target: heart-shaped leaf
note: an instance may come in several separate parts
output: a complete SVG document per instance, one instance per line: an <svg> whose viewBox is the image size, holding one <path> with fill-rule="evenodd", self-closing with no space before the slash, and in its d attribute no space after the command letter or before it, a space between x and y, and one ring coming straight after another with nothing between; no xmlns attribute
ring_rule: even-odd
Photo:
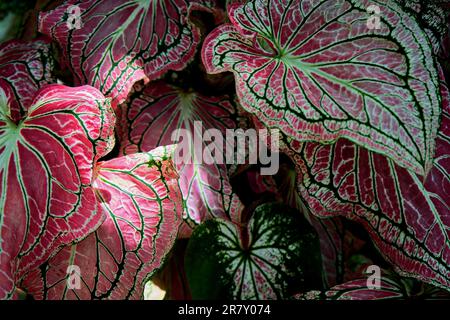
<svg viewBox="0 0 450 320"><path fill-rule="evenodd" d="M450 227L450 164L449 160L450 140L449 136L450 120L450 110L448 92L442 85L444 104L441 127L436 141L437 147L433 166L427 178L423 180L418 176L400 167L382 155L368 151L342 138L332 145L323 145L316 143L301 143L294 141L290 144L290 152L293 159L297 164L299 174L298 181L299 192L313 213L323 217L342 215L361 223L369 233L381 253L390 262L403 274L417 278L423 281L449 289L450 285L450 239L448 231Z"/></svg>
<svg viewBox="0 0 450 320"><path fill-rule="evenodd" d="M255 185L250 188L255 192L259 191L263 194L265 199L273 198L283 202L291 207L300 211L317 232L320 242L320 247L324 277L326 288L343 282L345 269L345 259L353 252L353 245L348 245L345 241L349 234L342 217L320 218L313 215L305 206L302 200L298 195L296 186L297 182L297 176L294 165L283 156L281 159L280 169L275 177L271 176L262 176L258 172L252 171L247 171L248 181ZM263 124L255 122L258 127L263 128ZM351 238L356 242L357 238L352 235ZM249 187L245 185L243 188Z"/></svg>
<svg viewBox="0 0 450 320"><path fill-rule="evenodd" d="M281 160L280 169L276 176L262 175L251 167L244 172L246 179L232 182L233 188L239 195L242 200L248 207L255 206L254 202L265 203L273 200L281 201L285 204L301 212L312 226L313 226L319 237L324 277L326 288L343 282L344 276L344 257L347 252L344 240L347 232L341 217L323 218L319 218L311 214L302 201L297 192L297 177L294 166L283 157ZM253 203L249 202L256 198Z"/></svg>
<svg viewBox="0 0 450 320"><path fill-rule="evenodd" d="M114 127L114 118L108 102L99 91L89 86L74 88L58 85L48 85L38 91L31 105L27 108L28 116L16 123L9 116L9 106L14 104L15 95L10 86L0 87L0 256L1 261L0 284L0 298L10 298L15 282L26 272L44 262L58 248L75 240L83 238L98 227L104 217L100 211L91 185L94 161L110 151Z"/></svg>
<svg viewBox="0 0 450 320"><path fill-rule="evenodd" d="M177 182L178 177L170 157L171 150L161 147L149 153L139 153L99 163L97 167L97 176L94 182L98 198L107 214L104 222L95 232L79 243L65 247L41 267L26 275L21 284L24 289L36 299L141 299L145 282L160 267L175 241L182 214L182 198ZM77 266L80 273L79 287L74 286L70 287L71 279L67 271L69 266ZM73 284L77 283L74 279Z"/></svg>
<svg viewBox="0 0 450 320"><path fill-rule="evenodd" d="M217 129L225 138L225 130L236 127L236 111L233 100L226 96L212 97L202 95L196 92L186 91L168 84L162 81L158 81L141 88L136 84L136 92L130 96L129 101L121 106L121 149L124 154L131 154L137 152L146 152L159 146L169 145L178 142L189 145L191 152L186 162L182 157L176 163L180 178L180 185L185 205L185 217L189 224L183 226L180 236L188 236L194 226L209 217L219 217L231 219L234 210L239 210L238 199L233 196L231 187L228 180L226 165L222 162L209 164L194 159L194 152L203 152L211 143L221 151L224 150L224 146L215 141L209 142L202 140L204 129ZM200 140L200 150L195 150L192 145L196 135ZM181 129L190 134L192 139L184 141L189 138L182 134Z"/></svg>
<svg viewBox="0 0 450 320"><path fill-rule="evenodd" d="M193 299L199 299L226 298L231 299L276 299L288 297L296 290L320 289L322 285L321 262L319 240L315 231L298 212L278 203L271 203L258 206L255 210L246 227L221 219L208 220L195 229L189 241L185 261L186 272Z"/></svg>
<svg viewBox="0 0 450 320"><path fill-rule="evenodd" d="M122 0L109 1L103 0L70 0L53 10L41 13L39 19L39 31L53 38L63 49L65 62L71 69L74 75L76 84L88 84L97 88L107 96L113 98L113 108L125 99L134 82L143 79L157 79L168 70L180 70L193 58L200 36L198 30L187 22L188 7L192 2L211 6L211 1L203 0L194 1L180 0L163 1L155 0L142 1Z"/></svg>
<svg viewBox="0 0 450 320"><path fill-rule="evenodd" d="M243 4L232 4L228 10L232 24L221 25L208 35L202 48L202 57L208 73L231 71L235 74L237 94L243 107L257 116L267 127L278 127L286 134L300 141L332 142L340 137L344 137L373 151L387 156L402 166L424 175L431 169L435 146L435 140L438 128L441 102L438 74L427 36L413 19L399 8L392 0L382 3L366 0L309 1L253 0ZM375 4L381 12L374 18L368 10Z"/></svg>

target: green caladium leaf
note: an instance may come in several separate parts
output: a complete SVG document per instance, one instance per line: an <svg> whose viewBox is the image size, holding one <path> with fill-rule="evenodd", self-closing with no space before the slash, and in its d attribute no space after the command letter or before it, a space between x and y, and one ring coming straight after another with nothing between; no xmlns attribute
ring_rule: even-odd
<svg viewBox="0 0 450 320"><path fill-rule="evenodd" d="M318 236L312 227L298 212L278 203L269 203L258 206L247 224L241 226L222 219L208 220L194 230L187 248L185 262L186 272L193 299L225 298L234 299L274 299L285 298L297 290L303 291L309 288L322 288L320 246Z"/></svg>

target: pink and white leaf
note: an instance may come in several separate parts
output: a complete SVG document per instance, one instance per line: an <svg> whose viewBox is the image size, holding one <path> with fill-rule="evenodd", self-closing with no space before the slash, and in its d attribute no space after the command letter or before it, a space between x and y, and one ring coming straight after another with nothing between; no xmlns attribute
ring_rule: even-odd
<svg viewBox="0 0 450 320"><path fill-rule="evenodd" d="M379 287L369 287L367 278L356 279L336 286L332 288L325 293L326 299L335 300L376 300L399 299L403 299L407 298L404 291L404 287L396 281L384 276L380 278Z"/></svg>
<svg viewBox="0 0 450 320"><path fill-rule="evenodd" d="M34 94L42 85L54 82L52 76L53 66L53 60L50 54L50 40L43 38L27 42L19 40L12 40L4 42L0 44L0 84L3 89L8 85L11 89L11 93L15 96L11 96L8 116L15 122L19 121L25 114L31 105Z"/></svg>
<svg viewBox="0 0 450 320"><path fill-rule="evenodd" d="M236 127L234 101L227 96L214 97L202 95L196 92L187 92L161 81L150 84L132 94L127 102L121 106L122 117L119 131L121 132L121 149L124 154L132 154L136 152L145 152L157 147L175 143L172 137L186 145L198 136L200 140L200 152L204 151L206 147L216 142L206 142L202 140L203 134L203 129L214 129L219 130L225 138L225 131ZM231 186L228 180L227 168L224 162L208 164L194 159L194 152L188 156L188 161L176 161L176 166L180 176L179 182L185 205L185 218L188 222L183 225L180 233L180 237L188 237L194 226L211 217L221 217L227 219L239 214L240 206L237 197L233 197ZM185 130L194 138L186 142L187 137L177 134L175 130ZM224 146L217 145L217 149L224 150ZM202 128L194 125L197 120Z"/></svg>
<svg viewBox="0 0 450 320"><path fill-rule="evenodd" d="M148 153L139 153L99 163L96 169L97 176L94 182L98 199L106 213L106 219L96 231L80 242L64 248L42 266L26 275L21 284L24 289L36 299L80 299L84 300L99 299L142 299L144 286L149 277L160 268L175 241L182 214L182 198L177 182L178 176L173 166L170 148L161 147ZM79 288L69 287L67 268L72 265L79 266L81 282Z"/></svg>
<svg viewBox="0 0 450 320"><path fill-rule="evenodd" d="M364 226L382 255L403 275L411 276L423 281L450 290L450 237L448 231L450 227L450 198L450 164L449 159L450 141L449 137L450 117L449 97L447 89L442 85L443 106L442 121L436 142L437 147L432 169L425 180L413 173L397 165L392 161L381 155L362 148L342 138L332 145L323 145L316 143L302 143L294 141L284 150L289 152L297 164L298 172L298 188L302 197L306 202L312 213L322 217L331 217L341 215L358 222Z"/></svg>
<svg viewBox="0 0 450 320"><path fill-rule="evenodd" d="M88 84L97 88L107 96L113 98L113 107L125 100L134 82L143 79L155 80L169 70L182 70L194 56L200 35L198 30L186 20L190 3L211 6L211 1L202 0L194 1L181 0L165 1L152 0L146 1L116 0L90 0L86 1L68 0L53 10L41 13L39 17L39 31L49 36L60 45L63 51L65 63L69 66L74 75L75 85Z"/></svg>
<svg viewBox="0 0 450 320"><path fill-rule="evenodd" d="M267 127L278 127L287 135L299 141L333 142L339 138L344 137L375 152L385 155L401 166L412 170L421 175L426 175L432 166L440 114L440 94L438 73L427 36L414 19L407 15L392 1L382 3L366 0L310 1L253 0L243 4L236 3L230 6L228 12L232 23L221 25L208 35L202 49L202 59L207 71L211 73L230 71L234 73L237 93L241 104L246 110L255 114ZM371 16L366 9L372 4L377 4L381 10L380 28L369 28L367 22Z"/></svg>
<svg viewBox="0 0 450 320"><path fill-rule="evenodd" d="M11 298L15 284L22 275L46 261L56 250L62 246L83 238L98 227L104 218L91 187L94 161L110 151L113 138L114 118L107 99L96 89L88 86L73 88L60 85L48 85L39 90L27 108L29 114L17 123L10 118L10 106L15 104L15 95L9 85L3 86L4 82L0 86L0 182L0 258L1 262L0 283L0 298Z"/></svg>

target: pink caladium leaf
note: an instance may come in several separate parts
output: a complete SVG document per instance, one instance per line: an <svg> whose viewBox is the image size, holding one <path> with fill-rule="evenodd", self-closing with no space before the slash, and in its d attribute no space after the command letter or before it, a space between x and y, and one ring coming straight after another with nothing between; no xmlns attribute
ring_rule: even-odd
<svg viewBox="0 0 450 320"><path fill-rule="evenodd" d="M33 99L34 94L42 85L54 82L51 73L54 66L53 60L50 54L50 41L44 38L28 42L17 40L11 40L0 44L0 84L2 88L9 86L12 90L12 94L15 94L11 98L9 108L7 111L11 120L15 122L19 121L25 114Z"/></svg>
<svg viewBox="0 0 450 320"><path fill-rule="evenodd" d="M397 275L391 272L385 270L381 270L380 277L374 278L374 273L368 273L364 276L343 283L335 286L324 292L316 291L311 291L295 295L293 298L301 300L388 300L423 299L429 300L436 299L441 300L450 298L449 293L434 287L409 279L401 278Z"/></svg>
<svg viewBox="0 0 450 320"><path fill-rule="evenodd" d="M144 1L118 0L92 0L86 1L70 0L53 10L41 13L39 19L39 31L53 38L62 47L65 61L75 76L75 84L88 84L97 88L107 96L113 98L113 107L125 99L134 82L143 79L156 79L169 70L181 70L194 56L200 35L197 29L186 20L190 3L211 6L213 1L202 0L194 1L181 0L163 1L154 0Z"/></svg>
<svg viewBox="0 0 450 320"><path fill-rule="evenodd" d="M97 228L104 218L96 201L94 192L91 186L94 161L110 151L115 121L109 102L97 89L87 86L72 88L60 85L48 85L39 90L28 108L28 115L16 123L9 116L9 106L15 103L15 95L10 86L3 86L3 81L0 85L0 256L1 263L0 282L0 298L10 298L16 282L24 273L42 264L61 246L82 238Z"/></svg>
<svg viewBox="0 0 450 320"><path fill-rule="evenodd" d="M404 291L404 287L396 281L386 277L381 277L380 280L379 286L375 287L368 287L368 279L364 278L353 280L336 286L324 293L324 298L330 300L380 300L405 299L408 297Z"/></svg>
<svg viewBox="0 0 450 320"><path fill-rule="evenodd" d="M290 152L299 170L298 185L300 194L315 215L326 217L342 215L361 223L369 233L375 244L384 257L401 273L450 290L450 239L448 231L450 227L450 197L450 164L448 155L450 148L449 130L450 126L450 112L448 92L442 85L444 105L440 130L436 142L437 147L432 169L425 180L413 173L397 165L391 160L381 155L362 148L342 138L332 145L323 145L316 143L301 143L294 141L290 144Z"/></svg>
<svg viewBox="0 0 450 320"><path fill-rule="evenodd" d="M379 2L366 0L308 1L253 0L243 4L232 4L228 11L232 23L219 26L205 40L202 50L202 59L208 73L231 71L235 74L237 94L243 107L257 116L267 127L278 127L287 135L299 141L333 142L340 137L344 137L375 152L388 156L401 166L425 176L431 168L439 122L441 101L438 73L427 36L414 19L403 12L393 1ZM371 5L377 5L380 10L380 26L373 26L367 8Z"/></svg>
<svg viewBox="0 0 450 320"><path fill-rule="evenodd" d="M106 219L97 230L79 243L65 247L39 268L26 275L21 284L24 289L36 299L80 299L84 300L97 299L142 299L143 289L146 281L162 264L175 241L182 214L182 198L177 182L178 176L172 162L169 148L162 147L147 153L139 153L99 163L96 169L97 175L93 185L96 189L98 199L106 212ZM67 270L70 266L77 266L80 278L79 287L72 287Z"/></svg>
<svg viewBox="0 0 450 320"><path fill-rule="evenodd" d="M159 146L168 145L178 142L186 144L192 142L198 135L202 153L209 144L216 142L207 142L202 140L204 129L218 129L224 137L226 129L235 128L237 123L234 119L236 111L233 100L226 96L215 97L202 95L196 92L186 91L168 84L162 81L158 81L141 88L139 84L135 86L136 90L122 106L122 111L120 130L122 139L121 146L123 154L132 154L136 152L145 152ZM180 177L180 186L183 196L185 208L185 217L189 224L183 226L180 236L188 236L194 226L209 217L220 217L228 219L239 213L239 201L233 194L228 178L226 165L222 162L209 164L193 159L195 151L192 147L192 154L188 155L189 161L175 161ZM186 142L187 137L175 130L185 130L194 138ZM217 145L220 151L225 147Z"/></svg>

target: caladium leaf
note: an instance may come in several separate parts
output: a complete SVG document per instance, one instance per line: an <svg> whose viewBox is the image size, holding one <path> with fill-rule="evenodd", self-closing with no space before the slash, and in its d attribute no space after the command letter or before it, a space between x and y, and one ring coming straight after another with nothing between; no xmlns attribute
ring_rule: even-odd
<svg viewBox="0 0 450 320"><path fill-rule="evenodd" d="M97 167L97 176L93 184L96 189L98 198L107 214L104 222L95 232L77 244L65 247L41 267L28 274L23 280L21 286L36 299L141 299L145 283L152 274L160 267L175 241L182 214L182 198L177 182L178 177L170 157L171 151L163 146L149 153L141 153L117 158L104 162L100 162ZM79 288L69 286L70 282L67 271L68 266L78 266L81 280Z"/></svg>
<svg viewBox="0 0 450 320"><path fill-rule="evenodd" d="M426 300L437 299L441 300L450 298L448 293L435 287L431 287L410 279L403 279L393 273L382 270L380 277L378 282L369 278L370 274L366 276L337 285L330 289L324 292L316 291L312 291L296 295L292 298L303 300L393 300L418 299Z"/></svg>
<svg viewBox="0 0 450 320"><path fill-rule="evenodd" d="M448 6L447 21L447 29L446 34L443 38L441 44L441 50L439 54L439 60L444 70L444 73L447 80L447 83L450 83L450 6Z"/></svg>
<svg viewBox="0 0 450 320"><path fill-rule="evenodd" d="M332 145L321 145L317 143L301 143L294 141L290 144L290 152L299 170L298 185L300 194L314 214L323 217L342 215L361 223L369 233L375 244L386 259L394 265L399 272L450 290L450 240L448 231L450 224L450 197L450 164L448 155L450 148L449 130L450 124L450 110L448 92L442 85L444 107L441 126L436 142L437 146L433 167L425 180L397 165L387 158L357 146L342 138Z"/></svg>
<svg viewBox="0 0 450 320"><path fill-rule="evenodd" d="M380 280L379 287L374 287L372 288L368 287L368 279L364 278L353 280L336 286L325 292L325 299L332 300L377 300L400 299L404 299L408 297L404 291L403 286L398 282L386 277L381 277Z"/></svg>
<svg viewBox="0 0 450 320"><path fill-rule="evenodd" d="M169 70L180 70L193 58L200 36L198 30L187 21L189 3L205 4L211 6L211 1L204 0L192 1L183 0L161 1L155 0L143 1L121 0L108 1L104 0L68 0L62 5L53 10L41 13L39 19L39 31L53 38L62 47L66 64L71 68L75 78L75 84L89 84L101 90L105 95L113 98L113 107L125 99L134 82L143 79L156 79Z"/></svg>
<svg viewBox="0 0 450 320"><path fill-rule="evenodd" d="M294 208L301 212L308 221L314 228L318 235L320 242L320 248L322 260L323 278L327 288L342 282L344 278L344 259L349 252L351 247L346 246L345 239L347 232L341 217L321 218L312 215L297 193L297 176L294 164L283 157L281 161L280 169L274 178L275 186L271 185L263 184L257 180L271 176L259 176L259 179L252 180L258 185L262 187L267 186L267 191L275 195L275 197L292 208ZM265 126L255 119L254 124L260 129ZM258 173L252 174L258 176Z"/></svg>
<svg viewBox="0 0 450 320"><path fill-rule="evenodd" d="M320 250L318 237L314 230L298 212L278 203L270 203L258 206L255 210L247 225L240 225L221 219L208 220L195 229L189 241L185 259L186 272L193 299L225 298L232 299L278 299L290 296L297 290L322 288Z"/></svg>
<svg viewBox="0 0 450 320"><path fill-rule="evenodd" d="M400 165L423 175L431 169L440 114L440 100L438 74L426 34L420 28L413 18L404 13L393 1L379 2L366 0L308 1L253 0L246 3L231 5L228 11L232 23L219 26L206 38L202 50L202 59L208 73L231 71L235 74L237 94L243 107L254 114L269 127L278 127L286 134L300 141L332 142L341 136L376 152L387 156ZM370 24L371 16L366 9L371 5L377 5L380 10L379 28Z"/></svg>
<svg viewBox="0 0 450 320"><path fill-rule="evenodd" d="M25 12L21 18L21 25L20 29L16 32L16 37L23 40L30 40L34 39L39 36L38 31L38 16L41 11L47 11L53 9L62 4L65 0L36 0L29 3L35 6L26 12Z"/></svg>
<svg viewBox="0 0 450 320"><path fill-rule="evenodd" d="M172 144L179 141L185 144L192 143L197 136L200 140L200 153L210 145L216 143L202 140L204 129L218 129L225 138L225 129L236 128L234 117L236 112L233 100L226 96L213 97L205 96L195 92L188 92L161 81L157 81L142 88L136 85L136 91L129 97L129 101L121 106L122 116L120 134L122 138L121 149L124 154L131 154L137 152L145 152L159 146ZM226 165L222 162L209 164L195 159L194 145L187 161L181 159L175 163L180 176L180 185L185 205L185 217L190 224L183 227L180 236L188 236L192 227L209 217L231 218L237 199L233 200L232 190L228 180ZM191 135L192 139L186 142L187 137L177 130L185 130ZM225 147L217 142L217 149L222 151Z"/></svg>
<svg viewBox="0 0 450 320"><path fill-rule="evenodd" d="M446 33L448 28L448 23L447 19L448 13L445 9L443 4L439 4L437 1L421 0L395 0L406 12L414 17L427 34L434 49L435 55L440 53L442 40Z"/></svg>
<svg viewBox="0 0 450 320"><path fill-rule="evenodd" d="M346 235L346 231L341 217L324 218L324 219L312 215L303 203L297 192L297 177L294 166L282 158L280 168L276 176L262 175L256 170L252 168L248 169L245 173L248 183L244 183L241 181L233 182L233 189L241 188L244 191L251 190L251 199L262 198L265 203L273 199L282 202L300 211L314 228L319 236L325 285L329 287L343 282L344 276L344 260L346 251L348 251L344 241ZM243 196L239 193L243 202L249 206L253 205ZM259 123L258 125L261 129L263 125Z"/></svg>
<svg viewBox="0 0 450 320"><path fill-rule="evenodd" d="M54 82L51 75L54 65L53 60L50 54L50 41L43 38L36 40L27 42L19 40L11 40L0 44L0 86L4 88L9 85L14 96L11 97L9 106L8 115L13 122L18 122L23 117L27 110L31 105L35 92L43 85Z"/></svg>
<svg viewBox="0 0 450 320"><path fill-rule="evenodd" d="M308 214L309 221L316 231L319 237L324 278L326 287L333 286L343 280L344 274L345 242L344 244L345 229L341 220L337 217L321 219L311 214Z"/></svg>
<svg viewBox="0 0 450 320"><path fill-rule="evenodd" d="M95 194L91 187L93 163L110 150L114 127L114 118L108 102L99 91L89 86L74 88L58 85L48 85L38 91L28 111L28 116L16 124L9 116L9 106L14 104L15 95L10 86L0 86L0 256L1 263L0 282L0 298L10 298L15 283L24 273L41 264L58 248L75 240L83 238L89 233L96 229L104 218L95 199Z"/></svg>

